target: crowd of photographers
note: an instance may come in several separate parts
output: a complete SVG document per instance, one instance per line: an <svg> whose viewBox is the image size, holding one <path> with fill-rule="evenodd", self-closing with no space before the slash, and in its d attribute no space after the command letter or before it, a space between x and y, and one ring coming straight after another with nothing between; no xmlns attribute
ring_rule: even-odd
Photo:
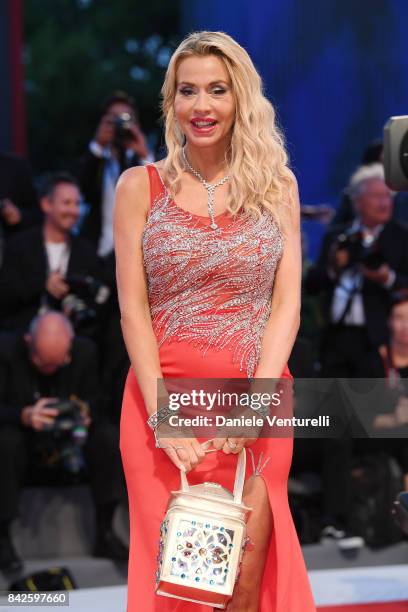
<svg viewBox="0 0 408 612"><path fill-rule="evenodd" d="M116 289L112 223L115 185L123 169L153 161L132 98L118 91L105 102L94 137L71 171L55 173L36 190L27 162L15 156L0 153L0 461L0 487L6 494L0 508L0 570L19 570L24 565L13 545L9 528L18 514L20 489L26 482L80 482L84 477L91 487L97 518L94 555L127 561L128 549L112 529L115 507L125 499L126 491L119 450L119 424L122 393L129 362L122 337ZM288 364L295 377L329 377L386 378L397 391L396 402L377 416L376 426L388 431L408 425L408 402L403 381L408 377L408 233L404 207L395 205L395 197L385 184L380 144L353 174L336 215L328 228L317 263L304 269L304 304L311 302L318 316L310 318L309 329L302 329ZM292 472L296 480L309 469L320 477L318 537L332 537L344 548L363 546L366 537L349 521L353 513L353 464L356 456L373 452L397 461L401 475L401 485L408 489L408 448L402 436L395 439L355 440L351 438L325 440L296 440ZM307 518L296 513L306 503L300 492L300 507L292 506L299 529L304 531Z"/></svg>
<svg viewBox="0 0 408 612"><path fill-rule="evenodd" d="M303 280L304 304L312 298L318 310L317 322L310 324L306 336L318 338L315 368L305 368L313 346L306 344L301 354L292 354L294 375L330 379L360 379L362 389L365 379L383 379L383 384L372 383L365 386L365 393L376 384L378 390L368 409L370 427L362 426L363 418L359 413L361 398L352 420L359 422L357 429L346 424L344 435L325 439L296 439L292 474L297 475L310 469L318 472L322 482L321 497L320 537L333 537L343 549L360 547L366 544L378 545L391 543L402 537L390 514L393 500L400 489L408 489L408 308L408 234L406 194L393 194L385 183L381 143L377 142L368 148L362 165L352 174L337 211L326 232L317 261L306 269ZM336 416L344 412L344 404L340 403Z"/></svg>
<svg viewBox="0 0 408 612"><path fill-rule="evenodd" d="M96 514L96 529L93 554L127 562L128 548L113 530L113 519L116 506L127 497L119 449L119 425L122 391L129 364L121 333L119 308L116 294L112 223L115 185L120 173L127 167L154 160L141 130L133 100L124 93L116 92L103 106L96 132L87 149L68 172L50 174L36 190L28 164L17 156L0 154L1 257L0 278L0 465L0 487L6 494L0 508L0 569L18 571L24 566L15 549L10 528L18 513L20 490L25 483L73 483L86 481L90 483Z"/></svg>

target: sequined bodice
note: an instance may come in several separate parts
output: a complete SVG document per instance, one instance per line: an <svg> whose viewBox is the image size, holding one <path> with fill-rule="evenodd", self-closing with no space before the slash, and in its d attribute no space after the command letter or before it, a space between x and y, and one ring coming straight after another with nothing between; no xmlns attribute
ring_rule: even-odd
<svg viewBox="0 0 408 612"><path fill-rule="evenodd" d="M252 376L259 361L263 332L270 313L272 292L276 270L283 251L284 243L283 236L272 216L264 210L260 219L256 220L243 214L233 217L228 213L216 216L218 228L213 230L209 225L210 219L194 215L179 207L169 195L161 180L155 167L151 164L148 168L151 184L152 201L150 213L143 231L142 241L144 262L147 277L149 301L153 327L160 347L165 341L184 340L191 342L205 353L211 347L217 349L230 348L233 362Z"/></svg>

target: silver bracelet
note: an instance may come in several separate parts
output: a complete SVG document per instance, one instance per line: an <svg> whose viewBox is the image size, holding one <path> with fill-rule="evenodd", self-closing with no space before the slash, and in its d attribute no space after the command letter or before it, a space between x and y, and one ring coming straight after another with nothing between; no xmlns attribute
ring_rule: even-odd
<svg viewBox="0 0 408 612"><path fill-rule="evenodd" d="M265 406L261 406L260 408L253 408L251 404L249 407L261 417L265 421L267 416L269 415L269 407ZM248 380L251 385L254 380L254 377L248 377Z"/></svg>
<svg viewBox="0 0 408 612"><path fill-rule="evenodd" d="M255 412L265 421L267 417L269 414L269 407L265 406L262 406L258 408L253 408L250 404L249 408Z"/></svg>
<svg viewBox="0 0 408 612"><path fill-rule="evenodd" d="M147 423L152 430L156 429L160 423L167 419L171 415L178 411L172 409L168 406L165 406L154 413L147 418Z"/></svg>

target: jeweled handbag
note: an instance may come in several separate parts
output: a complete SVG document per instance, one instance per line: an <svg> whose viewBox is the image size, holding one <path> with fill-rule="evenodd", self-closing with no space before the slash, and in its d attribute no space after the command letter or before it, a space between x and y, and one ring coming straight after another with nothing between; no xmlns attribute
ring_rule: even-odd
<svg viewBox="0 0 408 612"><path fill-rule="evenodd" d="M172 497L160 528L158 563L156 575L156 594L180 599L224 609L232 595L246 543L246 525L247 515L252 509L241 503L245 478L246 462L246 451L243 447L238 459L233 493L216 483L212 482L189 486L185 472L181 472L181 490L171 492Z"/></svg>

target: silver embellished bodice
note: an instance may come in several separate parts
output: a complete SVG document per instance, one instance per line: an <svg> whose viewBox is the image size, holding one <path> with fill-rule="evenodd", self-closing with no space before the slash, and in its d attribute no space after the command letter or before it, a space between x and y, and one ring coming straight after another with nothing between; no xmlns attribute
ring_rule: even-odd
<svg viewBox="0 0 408 612"><path fill-rule="evenodd" d="M276 270L283 251L284 243L283 236L272 216L264 210L261 218L257 220L243 214L232 217L229 213L216 216L218 229L212 229L209 224L210 218L196 216L179 207L169 195L166 189L153 198L149 216L143 231L142 240L144 263L147 277L149 302L154 331L160 347L165 341L184 340L192 343L205 353L211 346L217 350L228 347L233 362L250 377L254 374L260 355L263 332L270 313L272 292Z"/></svg>

